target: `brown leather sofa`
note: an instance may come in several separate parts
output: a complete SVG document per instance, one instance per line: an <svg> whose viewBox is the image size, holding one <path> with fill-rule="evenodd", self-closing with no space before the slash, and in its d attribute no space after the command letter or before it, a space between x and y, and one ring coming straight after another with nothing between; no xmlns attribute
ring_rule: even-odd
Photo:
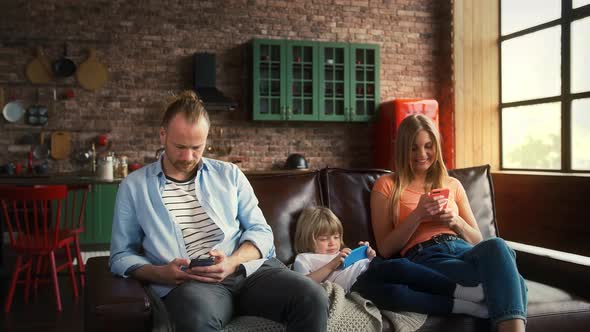
<svg viewBox="0 0 590 332"><path fill-rule="evenodd" d="M370 191L375 180L388 171L380 170L352 170L327 168L321 170L282 174L252 175L248 177L259 199L261 209L274 232L277 257L285 263L291 263L294 258L292 240L298 215L305 206L324 205L330 207L342 220L345 230L345 243L352 246L360 240L369 240L375 243L372 233L369 207ZM529 294L527 331L584 331L590 327L590 288L586 285L590 277L590 267L524 252L517 251L517 260L521 273L528 282ZM95 257L87 261L87 281L85 297L85 331L149 331L151 324L151 309L147 296L138 281L113 276L108 269L108 257ZM485 238L497 236L498 232L495 216L494 196L489 165L469 168L452 170L451 175L459 179L465 188L480 228ZM462 315L435 316L431 315L419 331L485 331L490 329L489 321ZM384 320L384 331L391 331L391 325Z"/></svg>

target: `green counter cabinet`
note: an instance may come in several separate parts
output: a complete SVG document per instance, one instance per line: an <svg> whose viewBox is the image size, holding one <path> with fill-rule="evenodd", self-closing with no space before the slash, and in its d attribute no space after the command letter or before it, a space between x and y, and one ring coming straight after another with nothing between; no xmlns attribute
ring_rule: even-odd
<svg viewBox="0 0 590 332"><path fill-rule="evenodd" d="M85 231L80 236L80 240L82 244L106 244L110 243L116 196L118 187L117 183L109 184L100 183L102 184L94 184L91 191L88 196L84 217L84 221Z"/></svg>

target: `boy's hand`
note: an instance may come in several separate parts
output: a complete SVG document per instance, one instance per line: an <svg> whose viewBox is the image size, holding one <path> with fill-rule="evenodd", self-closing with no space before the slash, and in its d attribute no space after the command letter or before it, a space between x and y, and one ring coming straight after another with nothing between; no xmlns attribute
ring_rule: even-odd
<svg viewBox="0 0 590 332"><path fill-rule="evenodd" d="M359 246L363 246L364 245L368 246L366 253L369 260L372 260L375 256L376 258L376 251L371 247L369 242L367 241L360 241L359 244Z"/></svg>
<svg viewBox="0 0 590 332"><path fill-rule="evenodd" d="M333 271L339 268L346 257L350 254L351 250L350 248L343 248L338 255L329 263Z"/></svg>

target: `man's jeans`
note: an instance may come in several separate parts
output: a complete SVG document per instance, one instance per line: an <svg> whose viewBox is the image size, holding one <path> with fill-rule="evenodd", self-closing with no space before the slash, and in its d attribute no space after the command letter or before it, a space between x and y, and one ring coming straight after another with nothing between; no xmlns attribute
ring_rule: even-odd
<svg viewBox="0 0 590 332"><path fill-rule="evenodd" d="M186 282L175 288L163 299L170 320L176 332L201 331L219 331L236 315L259 316L282 323L286 323L287 331L323 331L327 330L328 298L322 287L306 276L289 270L278 259L274 258L266 261L255 273L246 278L243 271L238 271L227 278L222 283L214 284L195 282Z"/></svg>
<svg viewBox="0 0 590 332"><path fill-rule="evenodd" d="M523 319L526 323L527 290L524 280L517 270L514 251L501 238L491 238L474 246L462 240L447 241L424 248L406 257L412 261L438 271L446 276L452 281L465 286L475 286L482 282L485 296L485 302L488 307L490 318L494 324L508 319Z"/></svg>

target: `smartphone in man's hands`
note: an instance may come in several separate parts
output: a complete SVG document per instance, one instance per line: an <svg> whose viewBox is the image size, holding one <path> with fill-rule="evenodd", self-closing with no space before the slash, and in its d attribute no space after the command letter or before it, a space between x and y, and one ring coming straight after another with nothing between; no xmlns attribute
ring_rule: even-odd
<svg viewBox="0 0 590 332"><path fill-rule="evenodd" d="M215 258L210 256L209 257L201 258L195 258L191 259L191 261L189 267L190 268L202 266L207 266L214 265L215 263Z"/></svg>
<svg viewBox="0 0 590 332"><path fill-rule="evenodd" d="M449 191L451 191L447 188L438 188L431 190L428 194L428 196L432 198L434 197L441 196L447 199L449 198ZM444 204L443 209L446 209L447 207L448 202Z"/></svg>

